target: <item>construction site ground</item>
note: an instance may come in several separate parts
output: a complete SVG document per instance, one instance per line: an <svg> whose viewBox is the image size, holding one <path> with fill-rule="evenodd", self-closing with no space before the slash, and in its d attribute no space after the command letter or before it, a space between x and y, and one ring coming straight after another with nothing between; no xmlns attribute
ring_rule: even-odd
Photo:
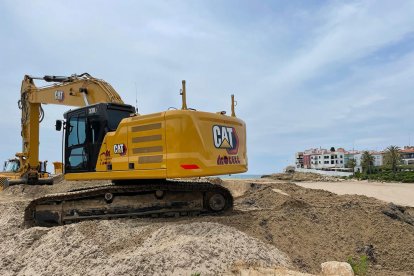
<svg viewBox="0 0 414 276"><path fill-rule="evenodd" d="M361 181L351 181L347 180L340 182L297 182L296 184L306 188L317 189L323 189L340 195L351 194L365 195L379 199L388 202L393 202L396 204L414 207L414 183L398 183L376 182L372 182L367 180Z"/></svg>
<svg viewBox="0 0 414 276"><path fill-rule="evenodd" d="M303 273L320 274L320 264L327 261L346 261L350 257L368 256L368 275L414 275L414 208L397 206L374 198L361 195L337 195L328 191L304 188L295 184L288 178L271 177L255 180L224 180L223 185L230 189L235 199L234 210L219 215L198 217L122 219L113 220L89 221L51 228L37 227L28 228L23 225L23 212L30 199L46 194L66 191L82 186L94 186L103 184L95 182L72 182L62 181L53 186L40 186L34 187L14 186L0 194L2 213L0 217L0 275L190 275L198 272L202 275L239 275L242 268L276 268L287 273L287 269Z"/></svg>

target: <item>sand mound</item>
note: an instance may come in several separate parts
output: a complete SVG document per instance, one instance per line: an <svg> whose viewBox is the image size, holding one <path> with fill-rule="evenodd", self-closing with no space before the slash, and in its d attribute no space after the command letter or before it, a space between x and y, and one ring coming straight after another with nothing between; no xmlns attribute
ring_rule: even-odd
<svg viewBox="0 0 414 276"><path fill-rule="evenodd" d="M21 213L25 204L16 205L9 204L2 207L4 214L0 220L0 275L146 275L189 275L195 272L200 272L204 275L216 275L229 270L235 262L263 266L288 266L290 262L287 256L272 245L268 245L233 228L216 223L204 222L178 223L155 222L151 220L130 220L92 221L52 228L35 227L27 229L21 229Z"/></svg>
<svg viewBox="0 0 414 276"><path fill-rule="evenodd" d="M289 258L278 249L289 255L293 269L316 274L320 272L320 264L327 261L345 261L350 257L357 258L364 254L369 257L369 275L411 275L414 270L414 208L397 206L364 196L350 195L339 196L326 191L306 189L286 181L263 179L252 181L233 181L223 184L231 189L236 188L235 210L218 216L207 216L187 218L155 219L128 219L105 221L92 221L52 228L21 228L24 208L33 196L80 188L86 185L91 186L99 184L94 182L62 182L54 186L34 187L15 187L0 194L0 205L2 212L0 219L0 275L163 275L168 274L187 275L200 271L202 275L216 275L228 272L238 266L250 271L254 267L272 270L276 266L290 266Z"/></svg>

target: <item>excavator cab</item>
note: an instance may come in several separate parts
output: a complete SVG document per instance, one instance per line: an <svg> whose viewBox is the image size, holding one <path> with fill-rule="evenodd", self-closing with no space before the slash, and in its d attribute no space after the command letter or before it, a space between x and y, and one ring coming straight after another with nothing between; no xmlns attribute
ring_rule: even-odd
<svg viewBox="0 0 414 276"><path fill-rule="evenodd" d="M9 186L9 180L11 179L15 179L19 177L20 162L18 159L14 158L8 160L4 162L3 166L3 170L0 174L0 192Z"/></svg>
<svg viewBox="0 0 414 276"><path fill-rule="evenodd" d="M96 165L101 148L103 139L108 132L116 130L121 120L130 116L135 113L135 108L129 105L110 103L101 103L69 111L64 114L65 121L65 139L64 143L65 147L65 173L71 173L94 172L96 169Z"/></svg>
<svg viewBox="0 0 414 276"><path fill-rule="evenodd" d="M10 159L4 162L3 170L3 173L14 173L18 172L18 171L20 167L20 163L18 159Z"/></svg>

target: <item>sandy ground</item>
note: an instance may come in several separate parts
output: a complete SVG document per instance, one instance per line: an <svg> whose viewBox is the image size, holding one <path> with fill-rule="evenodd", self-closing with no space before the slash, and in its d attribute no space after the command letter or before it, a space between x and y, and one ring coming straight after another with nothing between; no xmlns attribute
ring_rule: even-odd
<svg viewBox="0 0 414 276"><path fill-rule="evenodd" d="M385 183L379 182L357 181L343 181L341 182L294 182L298 185L306 188L317 189L323 189L340 195L351 194L363 195L376 198L388 202L392 202L396 204L414 207L414 184L404 183Z"/></svg>
<svg viewBox="0 0 414 276"><path fill-rule="evenodd" d="M38 227L26 228L22 223L23 211L29 200L35 197L88 185L95 186L93 182L62 182L50 187L30 187L16 186L0 194L0 204L2 211L0 218L0 275L190 275L198 271L203 275L239 274L236 269L253 267L291 269L305 273L320 274L320 264L327 261L345 261L350 257L358 257L365 253L369 258L369 275L414 275L414 208L404 208L388 204L373 198L356 195L337 195L328 191L303 188L287 181L277 181L270 179L254 180L227 180L222 184L231 190L235 198L234 210L216 216L188 217L165 219L127 219L90 221L50 228Z"/></svg>

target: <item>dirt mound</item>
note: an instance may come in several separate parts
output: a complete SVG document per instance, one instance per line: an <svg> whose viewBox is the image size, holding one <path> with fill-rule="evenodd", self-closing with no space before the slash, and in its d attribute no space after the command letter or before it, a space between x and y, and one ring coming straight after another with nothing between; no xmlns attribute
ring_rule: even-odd
<svg viewBox="0 0 414 276"><path fill-rule="evenodd" d="M34 227L26 229L21 227L22 223L22 215L27 202L21 201L16 203L1 204L3 213L0 219L0 275L161 275L189 275L195 272L200 272L204 275L215 275L226 272L236 263L268 267L281 266L290 266L290 261L288 257L274 246L263 242L231 227L216 223L206 222L191 222L175 220L128 219L104 221L92 221L52 228Z"/></svg>
<svg viewBox="0 0 414 276"><path fill-rule="evenodd" d="M401 273L405 275L411 275L414 270L414 226L410 224L414 216L414 209L406 207L393 207L373 198L353 195L339 196L326 191L306 189L291 183L274 182L273 184L264 184L259 188L255 187L245 193L245 195L235 200L236 210L243 210L231 216L215 218L215 221L232 226L252 236L274 245L290 256L296 268L304 272L315 273L320 273L320 264L326 261L347 261L349 257L358 257L368 255L371 275L397 275Z"/></svg>
<svg viewBox="0 0 414 276"><path fill-rule="evenodd" d="M62 182L52 186L32 187L16 186L0 195L0 205L3 211L0 217L0 275L99 274L107 275L126 274L142 275L165 274L189 275L198 271L203 275L215 275L230 271L237 264L248 270L252 266L272 269L276 266L291 266L296 270L316 274L320 272L320 264L327 261L346 261L350 257L357 258L365 254L369 260L369 275L413 275L414 267L414 208L397 206L364 196L349 195L339 196L326 191L306 189L292 183L269 179L253 181L239 181L241 188L236 189L235 207L233 211L221 215L189 218L153 219L126 219L106 221L92 221L52 228L22 228L23 210L33 196L103 184L94 182ZM223 184L231 189L237 187L237 181Z"/></svg>
<svg viewBox="0 0 414 276"><path fill-rule="evenodd" d="M342 181L342 179L338 177L327 176L314 173L309 173L295 172L293 173L278 173L269 175L265 175L261 177L264 178L269 178L275 180L279 180L296 182L307 181L321 181L328 182Z"/></svg>

